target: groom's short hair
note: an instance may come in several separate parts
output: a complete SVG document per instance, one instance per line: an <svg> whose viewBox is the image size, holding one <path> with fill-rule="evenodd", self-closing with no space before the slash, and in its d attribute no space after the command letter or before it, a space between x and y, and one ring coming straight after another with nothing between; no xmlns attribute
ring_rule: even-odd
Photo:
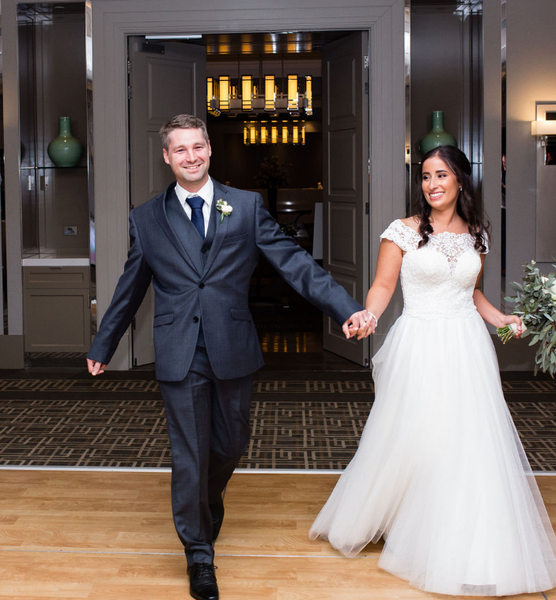
<svg viewBox="0 0 556 600"><path fill-rule="evenodd" d="M164 149L168 150L169 144L169 137L172 131L176 129L200 129L202 132L204 137L208 144L210 144L208 132L204 121L192 115L186 114L178 114L169 121L160 129L159 133L162 143Z"/></svg>

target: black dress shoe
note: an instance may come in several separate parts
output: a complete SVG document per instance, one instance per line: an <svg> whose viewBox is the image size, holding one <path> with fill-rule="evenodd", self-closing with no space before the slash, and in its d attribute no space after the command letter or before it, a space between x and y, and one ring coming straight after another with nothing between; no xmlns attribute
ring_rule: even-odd
<svg viewBox="0 0 556 600"><path fill-rule="evenodd" d="M224 518L224 503L222 499L218 504L213 505L209 505L212 517L212 538L214 544L220 532Z"/></svg>
<svg viewBox="0 0 556 600"><path fill-rule="evenodd" d="M190 578L190 595L196 600L219 600L219 594L215 572L216 567L212 564L204 563L195 563L187 570Z"/></svg>

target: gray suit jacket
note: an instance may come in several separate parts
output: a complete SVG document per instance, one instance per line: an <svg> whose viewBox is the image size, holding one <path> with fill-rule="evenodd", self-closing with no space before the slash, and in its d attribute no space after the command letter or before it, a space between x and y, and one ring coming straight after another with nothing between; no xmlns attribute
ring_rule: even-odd
<svg viewBox="0 0 556 600"><path fill-rule="evenodd" d="M210 250L203 265L197 240L180 240L168 219L166 207L170 194L175 195L173 183L161 194L130 212L131 246L125 268L88 355L92 360L108 364L139 306L152 280L155 292L154 340L156 357L156 375L159 380L180 381L188 374L202 322L206 349L215 375L220 379L231 379L252 373L264 364L257 334L248 305L248 291L251 277L261 252L287 282L299 293L336 321L342 323L362 307L291 238L284 235L265 207L260 194L238 190L214 182L214 202L221 198L233 207L233 212L222 219L217 212L216 230Z"/></svg>

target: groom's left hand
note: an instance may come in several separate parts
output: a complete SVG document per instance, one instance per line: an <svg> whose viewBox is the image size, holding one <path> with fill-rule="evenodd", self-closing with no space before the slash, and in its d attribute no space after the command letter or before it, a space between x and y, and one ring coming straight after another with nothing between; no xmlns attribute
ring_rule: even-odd
<svg viewBox="0 0 556 600"><path fill-rule="evenodd" d="M364 310L355 313L343 323L342 329L347 339L356 336L358 340L366 336L366 329L365 325L370 315Z"/></svg>

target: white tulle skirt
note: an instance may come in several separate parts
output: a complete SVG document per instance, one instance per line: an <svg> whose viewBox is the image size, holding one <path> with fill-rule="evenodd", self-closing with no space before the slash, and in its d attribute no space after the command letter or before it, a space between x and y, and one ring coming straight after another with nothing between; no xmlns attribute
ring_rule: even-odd
<svg viewBox="0 0 556 600"><path fill-rule="evenodd" d="M556 540L537 486L503 396L494 346L479 314L469 318L426 321L401 315L373 360L376 398L356 453L310 530L310 538L323 537L346 556L355 556L370 542L386 539L378 565L423 590L452 595L506 595L546 590L556 586Z"/></svg>

